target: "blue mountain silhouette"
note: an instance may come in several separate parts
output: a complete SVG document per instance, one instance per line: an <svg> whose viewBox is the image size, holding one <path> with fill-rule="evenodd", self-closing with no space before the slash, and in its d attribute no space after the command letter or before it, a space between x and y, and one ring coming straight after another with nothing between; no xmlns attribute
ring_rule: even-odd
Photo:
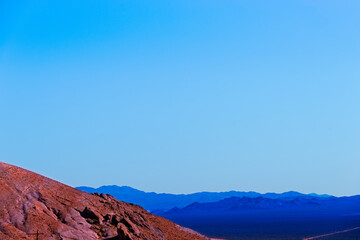
<svg viewBox="0 0 360 240"><path fill-rule="evenodd" d="M103 186L98 188L84 187L77 187L77 189L87 192L92 193L96 192L101 193L110 194L119 200L137 204L151 211L166 211L176 207L177 208L183 208L194 203L204 203L215 202L234 197L242 198L243 197L254 199L261 197L268 199L276 199L281 198L290 200L301 197L305 199L320 198L327 198L331 197L330 195L304 194L298 192L292 191L281 193L267 193L263 194L251 191L249 192L234 191L222 192L201 192L189 194L171 194L165 193L145 192L126 186L120 186L112 185L110 186Z"/></svg>

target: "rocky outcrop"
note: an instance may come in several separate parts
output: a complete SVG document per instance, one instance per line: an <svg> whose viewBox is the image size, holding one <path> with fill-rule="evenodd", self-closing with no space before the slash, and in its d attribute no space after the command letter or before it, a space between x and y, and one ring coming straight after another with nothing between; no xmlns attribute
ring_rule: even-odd
<svg viewBox="0 0 360 240"><path fill-rule="evenodd" d="M205 237L190 230L185 229L166 219L149 213L139 206L119 201L110 195L86 193L29 171L4 163L0 163L0 239L25 239L62 240L92 240L105 239L110 240L122 239L126 240L147 239L161 240L165 239L176 240L187 240L206 239Z"/></svg>

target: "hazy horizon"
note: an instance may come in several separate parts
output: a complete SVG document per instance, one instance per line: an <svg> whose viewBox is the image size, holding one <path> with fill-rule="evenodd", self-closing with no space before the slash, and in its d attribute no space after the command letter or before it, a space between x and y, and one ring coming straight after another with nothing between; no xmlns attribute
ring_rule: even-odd
<svg viewBox="0 0 360 240"><path fill-rule="evenodd" d="M69 0L9 1L0 2L0 160L44 175L72 186L126 185L145 191L180 193L230 191L283 192L292 191L343 196L360 194L360 110L360 1L261 0L241 1L226 0L122 1Z"/></svg>

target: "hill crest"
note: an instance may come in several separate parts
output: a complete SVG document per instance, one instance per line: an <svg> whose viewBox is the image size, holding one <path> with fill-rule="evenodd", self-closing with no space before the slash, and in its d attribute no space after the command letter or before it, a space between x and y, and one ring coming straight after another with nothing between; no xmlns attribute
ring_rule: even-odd
<svg viewBox="0 0 360 240"><path fill-rule="evenodd" d="M0 239L31 239L34 234L39 233L39 239L64 240L76 239L80 240L117 239L133 240L138 239L206 239L206 238L188 229L182 227L164 218L152 215L139 206L119 201L110 195L102 194L89 194L35 173L15 166L0 162Z"/></svg>

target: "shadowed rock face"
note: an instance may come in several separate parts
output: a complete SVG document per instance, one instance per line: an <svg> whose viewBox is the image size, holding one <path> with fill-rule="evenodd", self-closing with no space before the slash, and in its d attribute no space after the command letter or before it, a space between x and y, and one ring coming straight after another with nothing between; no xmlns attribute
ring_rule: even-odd
<svg viewBox="0 0 360 240"><path fill-rule="evenodd" d="M144 239L150 239L193 240L206 238L188 229L183 228L164 218L150 214L139 206L119 201L109 195L101 194L91 194L80 191L45 177L17 167L0 162L0 239L36 239L36 232L40 233L38 239L67 240L89 240L106 239L110 240L121 239L127 240Z"/></svg>

